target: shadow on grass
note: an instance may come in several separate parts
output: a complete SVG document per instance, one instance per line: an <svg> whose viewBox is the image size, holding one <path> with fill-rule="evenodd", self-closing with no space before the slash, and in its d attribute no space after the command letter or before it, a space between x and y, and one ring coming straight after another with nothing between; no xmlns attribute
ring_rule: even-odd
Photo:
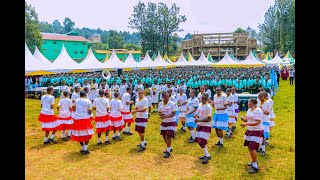
<svg viewBox="0 0 320 180"><path fill-rule="evenodd" d="M81 161L85 159L89 158L90 154L85 155L81 154L78 150L77 152L71 152L63 155L63 159L66 161L71 162L76 162Z"/></svg>
<svg viewBox="0 0 320 180"><path fill-rule="evenodd" d="M199 173L197 174L206 175L211 173L210 169L209 165L210 167L210 163L213 163L212 160L209 160L208 164L202 164L202 160L201 160L197 158L196 159L194 162L194 169L196 169Z"/></svg>
<svg viewBox="0 0 320 180"><path fill-rule="evenodd" d="M139 156L143 155L146 150L147 152L147 148L145 151L139 152L138 153L138 148L140 148L136 146L136 147L131 148L129 152L130 155L135 155Z"/></svg>
<svg viewBox="0 0 320 180"><path fill-rule="evenodd" d="M52 143L47 145L44 145L42 141L41 144L39 144L28 149L32 150L36 149L39 150L45 148L49 146L61 144L63 144L69 141L65 141L60 138L54 140L58 141L57 142L57 144Z"/></svg>

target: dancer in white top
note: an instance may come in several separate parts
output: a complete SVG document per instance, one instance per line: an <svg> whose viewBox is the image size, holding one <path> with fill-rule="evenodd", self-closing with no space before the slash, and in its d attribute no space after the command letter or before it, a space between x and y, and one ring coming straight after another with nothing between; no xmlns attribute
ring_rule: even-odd
<svg viewBox="0 0 320 180"><path fill-rule="evenodd" d="M144 91L141 89L139 89L138 92L138 98L136 99L135 108L132 113L136 113L136 117L135 122L136 122L135 131L137 131L140 137L141 143L137 146L139 147L138 152L140 152L146 150L146 147L147 143L146 143L144 135L148 120L148 101L144 96Z"/></svg>
<svg viewBox="0 0 320 180"><path fill-rule="evenodd" d="M47 89L47 94L43 95L41 98L41 111L38 120L41 122L42 130L45 131L44 145L50 144L51 142L56 143L57 143L54 139L54 135L59 128L59 125L58 118L54 113L53 108L54 110L54 99L55 99L53 95L54 90L52 86L49 86ZM52 133L49 139L48 138L50 131L52 131Z"/></svg>
<svg viewBox="0 0 320 180"><path fill-rule="evenodd" d="M249 108L245 117L241 117L241 120L245 122L240 125L243 127L247 126L248 128L244 136L245 142L244 141L244 146L248 146L252 161L247 165L251 167L251 168L248 172L252 174L257 173L259 169L258 167L257 152L260 145L262 144L264 135L264 130L262 123L262 119L263 113L260 107L257 106L257 100L253 98L250 98L248 102L248 106Z"/></svg>
<svg viewBox="0 0 320 180"><path fill-rule="evenodd" d="M64 91L63 94L63 98L61 99L60 100L57 107L57 111L59 111L59 120L58 118L59 126L59 130L62 130L62 139L64 140L68 140L71 138L71 134L73 122L73 117L72 119L71 113L73 110L73 104L71 100L69 98L69 93L66 91ZM66 133L65 135L65 130L68 130L68 136Z"/></svg>
<svg viewBox="0 0 320 180"><path fill-rule="evenodd" d="M202 101L199 106L197 110L198 115L194 115L195 119L195 123L197 123L196 136L195 140L200 146L203 150L204 152L204 156L203 156L198 159L201 159L203 164L207 164L211 157L206 147L207 142L210 136L212 123L211 121L212 115L212 108L208 102L209 98L209 96L207 93L203 93L201 98Z"/></svg>
<svg viewBox="0 0 320 180"><path fill-rule="evenodd" d="M162 120L162 122L160 126L161 135L162 135L165 142L167 146L167 149L162 153L165 153L164 158L168 158L169 157L171 152L172 152L171 143L171 139L175 137L175 133L176 127L177 126L175 116L175 112L177 109L175 104L171 101L169 101L169 96L167 92L163 92L162 94L163 102L162 100L159 104L159 111L160 117Z"/></svg>
<svg viewBox="0 0 320 180"><path fill-rule="evenodd" d="M91 139L93 134L94 134L93 129L93 127L91 123L92 105L91 101L90 100L86 98L86 94L84 91L80 91L80 98L78 98L75 102L73 107L75 112L74 115L74 119L73 130L71 140L79 142L82 147L81 151L80 152L84 155L89 154L88 147L89 140Z"/></svg>
<svg viewBox="0 0 320 180"><path fill-rule="evenodd" d="M186 132L186 119L187 107L188 99L186 95L186 94L183 93L183 89L181 88L179 88L179 95L178 93L176 97L177 103L177 105L180 112L178 116L179 120L181 123L182 124L181 131Z"/></svg>
<svg viewBox="0 0 320 180"><path fill-rule="evenodd" d="M231 137L233 132L232 127L234 127L235 122L236 124L235 117L235 113L233 104L234 102L234 98L232 94L231 93L231 88L227 88L226 90L227 104L227 111L229 119L228 122L228 128L226 136L226 138L230 138Z"/></svg>
<svg viewBox="0 0 320 180"><path fill-rule="evenodd" d="M197 97L199 101L200 103L201 101L202 97L201 99L203 93L205 93L205 89L202 85L200 88L200 92L198 93Z"/></svg>
<svg viewBox="0 0 320 180"><path fill-rule="evenodd" d="M239 109L238 100L238 94L236 92L236 88L233 86L232 85L231 92L234 98L234 102L233 104L235 111L235 119L237 122ZM233 130L237 129L236 128L236 126L234 126Z"/></svg>
<svg viewBox="0 0 320 180"><path fill-rule="evenodd" d="M122 107L121 102L119 99L120 94L117 92L115 92L114 95L115 99L112 99L110 103L111 109L111 111L109 115L110 119L111 120L114 133L112 139L115 140L122 141L122 137L121 139L120 134L121 131L124 127L124 121L122 118L121 113ZM117 130L119 132L116 134Z"/></svg>
<svg viewBox="0 0 320 180"><path fill-rule="evenodd" d="M195 130L196 126L194 115L196 114L196 111L199 106L199 101L195 96L195 90L191 89L189 94L190 96L189 100L188 98L187 108L186 121L186 125L188 128L191 134L191 137L188 139L189 143L194 143L195 141L195 133L194 128Z"/></svg>
<svg viewBox="0 0 320 180"><path fill-rule="evenodd" d="M133 117L130 111L130 105L134 103L135 102L131 101L131 95L132 91L131 87L126 87L126 93L124 93L121 97L121 101L122 107L121 114L124 121L125 125L124 124L123 134L128 135L133 135L132 131L131 133L130 131L130 127L133 122L134 122Z"/></svg>
<svg viewBox="0 0 320 180"><path fill-rule="evenodd" d="M223 130L228 130L228 121L229 119L227 111L227 99L225 94L223 92L222 94L222 89L221 87L217 87L215 91L216 91L216 93L213 98L213 104L212 104L215 109L214 115L213 118L213 124L212 128L215 128L216 132L217 137L218 135L219 141L214 145L217 145L222 148L224 144L223 143Z"/></svg>
<svg viewBox="0 0 320 180"><path fill-rule="evenodd" d="M108 139L109 130L111 130L112 129L111 122L109 118L108 112L108 108L110 108L110 103L109 99L105 98L104 95L104 91L105 90L101 89L99 91L99 97L94 100L93 105L93 109L96 110L96 115L94 119L94 120L96 123L96 132L98 135L98 145L102 145L102 143L100 139L101 137L101 133L105 132L106 134L106 138L105 143L106 145L110 144L109 140Z"/></svg>
<svg viewBox="0 0 320 180"><path fill-rule="evenodd" d="M262 118L262 122L264 129L264 141L262 142L261 149L261 156L265 156L266 154L265 146L266 144L266 139L267 141L269 137L270 127L270 116L271 106L270 101L268 101L267 91L263 91L258 93L258 98L260 101L260 107L262 110L263 114Z"/></svg>

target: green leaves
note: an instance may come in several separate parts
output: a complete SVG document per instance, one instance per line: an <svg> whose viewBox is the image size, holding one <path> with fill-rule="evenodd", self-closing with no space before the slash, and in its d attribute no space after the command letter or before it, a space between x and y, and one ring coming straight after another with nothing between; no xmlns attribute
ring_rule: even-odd
<svg viewBox="0 0 320 180"><path fill-rule="evenodd" d="M39 27L39 23L37 14L34 7L33 7L25 2L25 41L27 45L32 53L35 51L35 46L37 46L40 50L41 46L41 41L42 37L40 33Z"/></svg>
<svg viewBox="0 0 320 180"><path fill-rule="evenodd" d="M149 49L151 54L152 54L160 50L161 53L167 52L170 54L174 53L178 49L176 44L179 38L180 37L173 36L173 33L183 31L183 30L179 28L180 24L186 21L186 17L179 14L180 8L174 3L169 7L163 3L158 3L158 4L150 2L146 5L139 1L139 3L134 6L134 10L131 17L129 19L129 27L137 30L141 38L141 43L142 49L145 54Z"/></svg>

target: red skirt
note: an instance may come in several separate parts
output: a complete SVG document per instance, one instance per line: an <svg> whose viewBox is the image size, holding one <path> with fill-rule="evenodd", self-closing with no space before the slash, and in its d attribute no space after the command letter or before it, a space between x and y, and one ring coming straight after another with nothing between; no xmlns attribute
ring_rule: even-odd
<svg viewBox="0 0 320 180"><path fill-rule="evenodd" d="M92 135L82 136L76 136L72 135L71 140L79 142L84 142L89 141L92 137Z"/></svg>
<svg viewBox="0 0 320 180"><path fill-rule="evenodd" d="M207 144L207 140L203 138L196 137L195 139L195 143L196 142L201 146L205 146Z"/></svg>
<svg viewBox="0 0 320 180"><path fill-rule="evenodd" d="M40 114L38 120L42 122L53 122L59 119L58 118L56 115L50 115Z"/></svg>
<svg viewBox="0 0 320 180"><path fill-rule="evenodd" d="M77 119L79 120L74 120L73 127L72 125L72 130L80 130L93 129L92 122L91 124L91 119Z"/></svg>
<svg viewBox="0 0 320 180"><path fill-rule="evenodd" d="M175 129L177 125L177 123L175 122L162 122L160 127L161 133L160 131L160 135L167 136L174 138L175 136L175 131L172 129Z"/></svg>
<svg viewBox="0 0 320 180"><path fill-rule="evenodd" d="M96 116L94 119L95 122L105 122L109 120L109 115L108 114L104 116Z"/></svg>
<svg viewBox="0 0 320 180"><path fill-rule="evenodd" d="M73 123L73 118L70 116L66 118L59 117L58 120L60 125L59 126L59 130L68 130L72 129ZM72 123L69 122L72 121Z"/></svg>

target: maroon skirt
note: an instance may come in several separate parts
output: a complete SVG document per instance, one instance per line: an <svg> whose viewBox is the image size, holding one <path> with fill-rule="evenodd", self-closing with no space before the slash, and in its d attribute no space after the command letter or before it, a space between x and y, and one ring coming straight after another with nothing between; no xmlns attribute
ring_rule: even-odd
<svg viewBox="0 0 320 180"><path fill-rule="evenodd" d="M160 135L167 136L174 138L175 136L175 129L177 125L177 123L175 122L162 122L160 126Z"/></svg>
<svg viewBox="0 0 320 180"><path fill-rule="evenodd" d="M245 141L244 142L244 146L248 146L249 149L253 149L258 151L258 149L263 140L264 136L264 131L262 130L257 131L253 131L247 130L244 137Z"/></svg>

